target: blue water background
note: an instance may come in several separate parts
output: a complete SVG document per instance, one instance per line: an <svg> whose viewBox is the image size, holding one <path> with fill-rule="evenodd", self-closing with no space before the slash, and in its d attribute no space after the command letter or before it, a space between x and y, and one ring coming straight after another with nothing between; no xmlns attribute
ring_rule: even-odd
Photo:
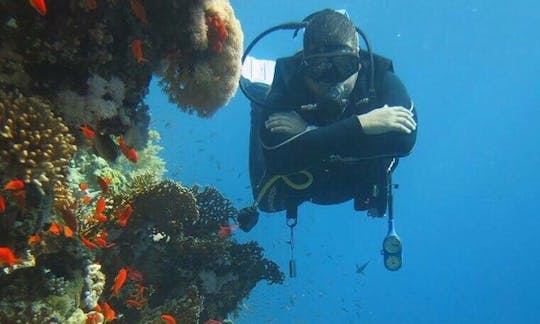
<svg viewBox="0 0 540 324"><path fill-rule="evenodd" d="M539 103L540 47L536 34L540 31L539 3L531 1L282 1L259 1L231 0L243 28L246 45L262 30L280 23L300 20L314 11L329 7L346 9L351 17L367 34L375 52L393 59L395 70L407 87L418 108L420 124L417 144L413 154L402 161L394 177L401 188L395 192L395 212L398 232L404 241L404 267L394 274L384 269L379 251L386 232L386 219L370 219L363 213L353 212L352 203L325 207L304 205L300 208L299 223L295 231L296 241L297 279L287 279L284 285L259 284L248 299L237 323L539 323L540 257L538 230L540 223L538 210L540 148L538 132L540 116ZM178 111L153 82L147 102L151 107L152 127L160 131L169 176L187 185L196 184L217 186L239 208L251 203L248 170L249 104L240 92L211 119L204 120ZM241 241L256 240L264 247L266 256L274 260L287 272L289 253L289 231L281 214L262 214L258 225L251 233L235 232L234 239ZM281 32L264 40L252 53L261 58L273 58L293 53L302 43L291 39L291 32ZM355 265L371 260L364 276L355 273Z"/></svg>

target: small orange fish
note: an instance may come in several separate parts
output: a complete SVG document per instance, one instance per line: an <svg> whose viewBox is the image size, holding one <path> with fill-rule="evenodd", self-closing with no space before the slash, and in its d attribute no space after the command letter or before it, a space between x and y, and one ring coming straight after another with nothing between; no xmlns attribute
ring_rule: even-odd
<svg viewBox="0 0 540 324"><path fill-rule="evenodd" d="M56 222L52 222L48 230L51 234L58 236L62 234L63 232L63 227L59 224Z"/></svg>
<svg viewBox="0 0 540 324"><path fill-rule="evenodd" d="M94 249L99 247L97 245L86 238L81 236L81 241L83 244L84 245L89 248Z"/></svg>
<svg viewBox="0 0 540 324"><path fill-rule="evenodd" d="M88 313L86 317L86 321L85 324L98 324L102 322L102 319L101 312L93 311L89 313Z"/></svg>
<svg viewBox="0 0 540 324"><path fill-rule="evenodd" d="M115 278L113 286L111 288L112 294L111 292L111 297L118 297L118 294L120 290L124 284L127 278L127 269L125 268L121 268Z"/></svg>
<svg viewBox="0 0 540 324"><path fill-rule="evenodd" d="M232 231L236 229L236 225L220 225L220 229L218 233L218 235L220 238L224 238L229 237L232 233Z"/></svg>
<svg viewBox="0 0 540 324"><path fill-rule="evenodd" d="M108 248L116 246L116 244L114 243L109 243L104 239L99 237L95 239L95 244L100 247L104 248Z"/></svg>
<svg viewBox="0 0 540 324"><path fill-rule="evenodd" d="M0 266L11 266L18 263L19 261L12 250L10 248L6 247L0 247Z"/></svg>
<svg viewBox="0 0 540 324"><path fill-rule="evenodd" d="M175 319L172 315L168 314L162 314L161 317L165 324L176 324L176 320Z"/></svg>
<svg viewBox="0 0 540 324"><path fill-rule="evenodd" d="M86 195L88 196L86 196L82 198L82 202L84 205L88 205L91 202L92 198L93 197Z"/></svg>
<svg viewBox="0 0 540 324"><path fill-rule="evenodd" d="M116 313L107 302L103 302L101 305L101 309L102 308L105 321L105 322L114 321L112 320L116 319Z"/></svg>
<svg viewBox="0 0 540 324"><path fill-rule="evenodd" d="M5 184L4 189L6 190L15 191L24 189L24 183L23 181L18 179L14 179L14 180L9 181Z"/></svg>
<svg viewBox="0 0 540 324"><path fill-rule="evenodd" d="M86 124L82 124L79 128L85 137L90 140L93 140L96 135L95 131L90 127Z"/></svg>
<svg viewBox="0 0 540 324"><path fill-rule="evenodd" d="M124 209L118 212L118 217L117 224L122 227L123 227L127 226L127 222L129 219L131 215L133 210L130 204L127 204Z"/></svg>
<svg viewBox="0 0 540 324"><path fill-rule="evenodd" d="M144 299L140 300L128 299L127 301L126 299L126 304L134 308L140 308L144 306L147 301L147 300Z"/></svg>
<svg viewBox="0 0 540 324"><path fill-rule="evenodd" d="M6 203L4 198L1 194L0 196L0 213L3 213L5 211L6 207Z"/></svg>
<svg viewBox="0 0 540 324"><path fill-rule="evenodd" d="M95 209L95 213L96 217L98 215L102 215L106 208L106 202L104 198L102 197L100 197L97 202L96 205Z"/></svg>
<svg viewBox="0 0 540 324"><path fill-rule="evenodd" d="M142 3L141 3L137 0L131 0L130 2L130 6L133 13L139 20L145 24L148 24L148 22L146 14L145 9Z"/></svg>
<svg viewBox="0 0 540 324"><path fill-rule="evenodd" d="M27 243L32 245L33 244L37 244L41 242L41 236L39 234L35 234L28 237L27 242Z"/></svg>
<svg viewBox="0 0 540 324"><path fill-rule="evenodd" d="M45 0L29 0L30 5L37 11L40 15L45 16L47 11Z"/></svg>
<svg viewBox="0 0 540 324"><path fill-rule="evenodd" d="M69 227L65 225L64 224L63 230L64 236L68 238L72 238L74 234L72 229Z"/></svg>
<svg viewBox="0 0 540 324"><path fill-rule="evenodd" d="M137 151L133 148L131 148L123 155L125 155L127 159L134 163L136 163L138 160L138 155Z"/></svg>
<svg viewBox="0 0 540 324"><path fill-rule="evenodd" d="M138 156L137 151L133 148L128 147L124 140L122 136L121 135L118 139L119 147L124 156L129 160L135 164L138 160Z"/></svg>
<svg viewBox="0 0 540 324"><path fill-rule="evenodd" d="M95 241L96 245L100 246L98 247L108 248L112 247L116 245L115 243L108 243L106 240L108 235L106 231L104 230L103 230L96 236Z"/></svg>
<svg viewBox="0 0 540 324"><path fill-rule="evenodd" d="M82 191L86 191L88 189L88 185L85 183L80 183L79 185L79 189Z"/></svg>
<svg viewBox="0 0 540 324"><path fill-rule="evenodd" d="M109 191L111 182L112 184L112 179L109 177L101 177L97 176L97 180L98 184L104 193L106 193Z"/></svg>
<svg viewBox="0 0 540 324"><path fill-rule="evenodd" d="M131 47L132 53L134 57L138 64L140 64L146 61L147 61L144 57L143 53L142 42L140 39L136 39L131 42Z"/></svg>

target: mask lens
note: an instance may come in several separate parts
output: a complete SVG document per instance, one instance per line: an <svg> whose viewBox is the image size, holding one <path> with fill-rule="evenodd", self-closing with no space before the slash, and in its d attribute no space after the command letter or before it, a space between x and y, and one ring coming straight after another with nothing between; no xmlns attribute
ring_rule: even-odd
<svg viewBox="0 0 540 324"><path fill-rule="evenodd" d="M305 75L315 81L320 81L330 83L337 83L345 80L358 71L359 67L359 59L357 54L351 53L344 54L328 54L316 55L304 58L303 64Z"/></svg>

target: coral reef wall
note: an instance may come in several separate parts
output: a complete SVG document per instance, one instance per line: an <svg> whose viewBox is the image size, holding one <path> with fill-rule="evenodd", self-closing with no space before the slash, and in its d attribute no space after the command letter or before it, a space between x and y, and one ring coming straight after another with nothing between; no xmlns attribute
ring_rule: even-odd
<svg viewBox="0 0 540 324"><path fill-rule="evenodd" d="M60 1L34 0L24 1L0 0L0 323L173 323L200 323L210 320L222 321L236 312L241 301L260 280L281 284L283 277L275 263L264 258L262 249L255 243L238 244L230 236L238 212L222 194L211 188L187 188L163 178L165 163L159 157L159 134L148 129L150 120L149 108L144 102L151 77L157 77L165 93L183 111L207 117L226 104L236 91L240 74L243 34L232 8L227 0L70 0Z"/></svg>

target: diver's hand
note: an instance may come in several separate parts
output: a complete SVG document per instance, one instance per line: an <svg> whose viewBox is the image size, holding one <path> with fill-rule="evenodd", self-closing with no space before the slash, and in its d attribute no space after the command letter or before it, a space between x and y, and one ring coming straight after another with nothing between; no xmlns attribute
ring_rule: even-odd
<svg viewBox="0 0 540 324"><path fill-rule="evenodd" d="M360 123L365 134L370 135L375 135L387 133L393 131L409 134L416 129L416 123L413 118L413 113L404 107L398 106L393 106L391 107L386 105L380 108L375 109L365 114L359 115L357 116L359 123Z"/></svg>
<svg viewBox="0 0 540 324"><path fill-rule="evenodd" d="M296 135L304 131L308 125L301 117L297 112L293 111L289 112L278 113L272 114L265 123L266 128L271 132L276 133L280 133L292 136Z"/></svg>

